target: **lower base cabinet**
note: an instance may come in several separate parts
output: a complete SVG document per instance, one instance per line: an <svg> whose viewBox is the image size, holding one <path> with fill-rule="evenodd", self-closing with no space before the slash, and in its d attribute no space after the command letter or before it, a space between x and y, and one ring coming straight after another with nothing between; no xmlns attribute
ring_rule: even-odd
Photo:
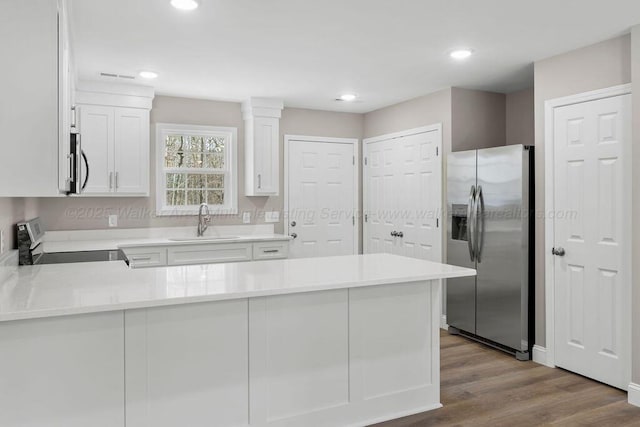
<svg viewBox="0 0 640 427"><path fill-rule="evenodd" d="M288 258L289 241L266 241L252 243L240 242L203 244L205 243L153 247L149 246L133 247L122 248L129 262L130 268L139 268L165 266L193 265L264 260L271 259L283 259Z"/></svg>
<svg viewBox="0 0 640 427"><path fill-rule="evenodd" d="M235 300L187 304L112 312L0 323L0 427L179 427L230 426L284 427L366 425L440 407L439 364L440 282L432 281L290 294Z"/></svg>
<svg viewBox="0 0 640 427"><path fill-rule="evenodd" d="M126 427L172 427L185 426L194 427L215 426L219 427L248 425L248 300L228 301L133 310L125 312L126 350Z"/></svg>
<svg viewBox="0 0 640 427"><path fill-rule="evenodd" d="M127 427L231 426L284 427L365 425L439 407L439 282L435 281L292 294L228 301L134 310L125 312L126 388Z"/></svg>
<svg viewBox="0 0 640 427"><path fill-rule="evenodd" d="M113 312L7 322L0 322L0 425L4 427L105 427L124 426L124 331L123 312Z"/></svg>

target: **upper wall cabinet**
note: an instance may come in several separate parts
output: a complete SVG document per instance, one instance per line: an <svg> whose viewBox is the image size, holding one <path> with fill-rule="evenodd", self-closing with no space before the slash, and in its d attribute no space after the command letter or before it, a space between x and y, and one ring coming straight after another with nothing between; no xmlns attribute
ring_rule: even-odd
<svg viewBox="0 0 640 427"><path fill-rule="evenodd" d="M66 1L44 0L3 0L0 18L0 56L4 60L0 70L0 130L3 140L0 158L0 197L13 196L56 196L64 193L68 175L68 159L72 88L73 82L73 58L67 20Z"/></svg>
<svg viewBox="0 0 640 427"><path fill-rule="evenodd" d="M77 93L78 131L81 137L81 146L86 159L82 172L82 177L86 177L87 183L81 195L88 196L148 196L150 171L149 162L150 140L149 135L149 113L153 96L152 88L127 85L110 85L94 83L81 83Z"/></svg>
<svg viewBox="0 0 640 427"><path fill-rule="evenodd" d="M252 98L241 105L245 124L245 196L275 196L279 194L279 175L280 171L279 164L280 153L279 146L279 122L283 105L283 101L264 98Z"/></svg>

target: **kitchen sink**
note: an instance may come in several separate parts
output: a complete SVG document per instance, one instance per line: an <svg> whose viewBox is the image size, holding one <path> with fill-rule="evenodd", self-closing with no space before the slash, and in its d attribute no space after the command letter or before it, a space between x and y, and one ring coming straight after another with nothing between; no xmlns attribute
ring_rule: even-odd
<svg viewBox="0 0 640 427"><path fill-rule="evenodd" d="M202 237L191 237L171 238L168 240L176 242L201 242L214 241L229 240L233 240L239 238L239 236L204 236Z"/></svg>

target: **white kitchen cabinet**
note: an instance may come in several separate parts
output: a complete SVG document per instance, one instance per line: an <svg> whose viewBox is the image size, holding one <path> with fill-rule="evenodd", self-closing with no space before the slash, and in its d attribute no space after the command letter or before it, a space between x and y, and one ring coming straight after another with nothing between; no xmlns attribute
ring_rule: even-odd
<svg viewBox="0 0 640 427"><path fill-rule="evenodd" d="M0 79L3 83L0 100L0 131L4 141L0 158L0 197L56 196L61 194L62 186L66 181L68 169L65 151L69 144L69 104L71 56L68 35L68 24L65 11L66 2L62 0L3 0L0 18L0 56L3 60L3 65L0 69Z"/></svg>
<svg viewBox="0 0 640 427"><path fill-rule="evenodd" d="M138 247L136 248L124 248L123 250L129 262L129 266L132 268L151 267L163 266L167 265L167 249L160 247Z"/></svg>
<svg viewBox="0 0 640 427"><path fill-rule="evenodd" d="M125 311L126 385L126 427L217 426L221 427L248 425L249 406L248 321L248 300L235 300L212 303L193 304Z"/></svg>
<svg viewBox="0 0 640 427"><path fill-rule="evenodd" d="M168 247L167 262L169 266L180 265L231 262L252 261L252 243L215 243L213 244L205 244L178 246Z"/></svg>
<svg viewBox="0 0 640 427"><path fill-rule="evenodd" d="M129 262L130 268L136 268L201 264L266 260L271 259L287 259L289 252L289 241L262 241L258 242L235 242L201 243L164 246L146 246L126 247L122 249Z"/></svg>
<svg viewBox="0 0 640 427"><path fill-rule="evenodd" d="M280 259L288 258L290 241L274 241L272 242L259 242L253 244L253 260Z"/></svg>
<svg viewBox="0 0 640 427"><path fill-rule="evenodd" d="M114 163L114 109L110 107L87 105L78 107L82 150L86 155L89 166L87 184L82 193L87 194L103 194L112 192ZM82 177L86 177L87 171L83 163Z"/></svg>
<svg viewBox="0 0 640 427"><path fill-rule="evenodd" d="M124 314L120 311L113 312L19 321L0 322L0 364L3 368L0 377L0 426L94 427L124 426L124 338Z"/></svg>
<svg viewBox="0 0 640 427"><path fill-rule="evenodd" d="M77 107L79 111L79 131L81 136L82 148L86 155L89 168L87 185L83 192L84 195L116 196L147 196L149 192L149 152L150 148L149 131L149 111L145 109L82 104ZM86 176L85 168L82 176Z"/></svg>
<svg viewBox="0 0 640 427"><path fill-rule="evenodd" d="M115 145L114 186L115 192L119 194L148 195L149 191L149 158L150 144L149 131L150 123L148 110L129 108L116 108L114 116L115 120Z"/></svg>
<svg viewBox="0 0 640 427"><path fill-rule="evenodd" d="M252 98L241 105L245 122L245 195L250 196L275 196L279 194L280 173L279 160L280 156L279 121L283 107L283 101L264 98Z"/></svg>

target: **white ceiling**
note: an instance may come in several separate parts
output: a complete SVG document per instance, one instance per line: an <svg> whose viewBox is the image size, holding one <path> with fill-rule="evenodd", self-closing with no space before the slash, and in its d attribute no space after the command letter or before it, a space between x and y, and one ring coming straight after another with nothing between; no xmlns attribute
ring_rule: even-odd
<svg viewBox="0 0 640 427"><path fill-rule="evenodd" d="M640 0L255 0L201 0L201 6L193 12L182 12L171 7L168 0L72 0L72 22L79 78L96 80L101 72L136 75L141 70L155 70L160 76L151 83L159 94L223 100L241 101L251 96L277 97L284 100L286 106L357 112L366 112L451 86L508 92L532 86L532 62L626 33L632 25L640 23ZM448 53L452 48L469 46L477 53L463 63L450 59ZM360 99L354 103L336 102L335 98L345 92L355 92Z"/></svg>

